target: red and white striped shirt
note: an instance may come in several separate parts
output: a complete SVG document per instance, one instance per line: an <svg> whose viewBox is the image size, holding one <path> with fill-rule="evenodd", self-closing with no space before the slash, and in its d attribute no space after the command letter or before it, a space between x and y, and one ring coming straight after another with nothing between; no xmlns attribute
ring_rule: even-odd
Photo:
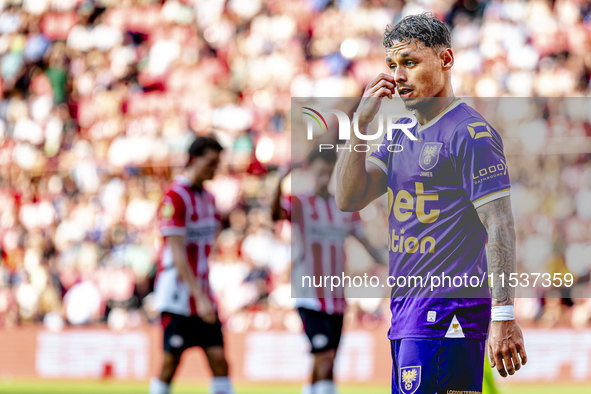
<svg viewBox="0 0 591 394"><path fill-rule="evenodd" d="M157 277L155 283L155 293L156 305L159 310L186 316L197 315L197 310L195 300L191 294L187 285L180 277L173 262L171 249L165 240L167 236L177 235L184 236L188 261L194 275L199 281L203 293L209 296L213 303L214 299L209 283L209 274L208 257L215 240L220 222L220 216L216 209L213 195L206 190L193 188L189 180L183 176L177 176L174 182L164 197L159 212L159 228L164 239L159 261Z"/></svg>
<svg viewBox="0 0 591 394"><path fill-rule="evenodd" d="M345 241L348 236L365 237L358 212L343 212L338 209L334 197L330 195L327 199L309 192L292 196L290 202L285 201L282 205L292 225L292 283L296 298L296 306L332 314L344 314L346 306L343 287L336 288L331 292L330 281L325 288L323 279L322 286L316 287L325 276L337 276L341 278L344 271L346 258L344 248ZM307 286L308 280L304 280L305 286L301 286L303 277L309 277L313 279L312 286Z"/></svg>

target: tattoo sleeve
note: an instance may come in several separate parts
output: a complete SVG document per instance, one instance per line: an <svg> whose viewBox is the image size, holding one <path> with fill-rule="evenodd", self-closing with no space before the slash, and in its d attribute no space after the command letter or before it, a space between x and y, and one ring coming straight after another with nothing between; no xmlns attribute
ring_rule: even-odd
<svg viewBox="0 0 591 394"><path fill-rule="evenodd" d="M514 222L511 210L510 196L506 196L495 200L485 204L476 209L478 216L488 232L488 241L487 254L489 275L493 274L492 301L493 306L513 305L514 295L514 288L507 284L507 279L511 273L516 272L516 259ZM504 273L505 280L503 288L500 277Z"/></svg>

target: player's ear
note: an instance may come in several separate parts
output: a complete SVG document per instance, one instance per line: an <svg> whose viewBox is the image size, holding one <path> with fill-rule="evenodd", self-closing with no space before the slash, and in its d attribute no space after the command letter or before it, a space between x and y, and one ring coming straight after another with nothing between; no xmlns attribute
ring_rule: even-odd
<svg viewBox="0 0 591 394"><path fill-rule="evenodd" d="M444 71L446 71L450 70L454 63L454 56L453 52L451 48L446 48L440 52L440 58L442 63L442 67Z"/></svg>

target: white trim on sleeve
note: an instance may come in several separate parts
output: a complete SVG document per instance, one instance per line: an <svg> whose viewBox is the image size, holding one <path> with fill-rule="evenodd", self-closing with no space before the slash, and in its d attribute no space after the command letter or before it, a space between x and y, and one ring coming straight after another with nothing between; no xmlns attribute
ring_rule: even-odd
<svg viewBox="0 0 591 394"><path fill-rule="evenodd" d="M485 204L495 200L503 197L510 196L510 189L505 189L500 191L499 191L488 195L473 202L474 208L476 209Z"/></svg>
<svg viewBox="0 0 591 394"><path fill-rule="evenodd" d="M388 174L388 170L384 163L380 160L372 156L370 156L367 160L375 164L383 170L386 174L386 175Z"/></svg>

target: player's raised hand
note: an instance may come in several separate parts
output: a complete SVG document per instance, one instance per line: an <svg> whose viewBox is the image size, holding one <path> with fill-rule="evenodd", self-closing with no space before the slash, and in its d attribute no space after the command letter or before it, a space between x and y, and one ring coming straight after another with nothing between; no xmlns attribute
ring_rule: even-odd
<svg viewBox="0 0 591 394"><path fill-rule="evenodd" d="M514 319L507 321L497 321L491 322L491 328L488 343L491 366L496 368L502 377L507 377L507 374L512 375L524 365L527 361L522 331Z"/></svg>
<svg viewBox="0 0 591 394"><path fill-rule="evenodd" d="M392 98L395 93L396 84L393 76L385 73L380 73L366 88L358 108L360 125L366 125L371 122L379 110L381 103L381 99L384 97Z"/></svg>

